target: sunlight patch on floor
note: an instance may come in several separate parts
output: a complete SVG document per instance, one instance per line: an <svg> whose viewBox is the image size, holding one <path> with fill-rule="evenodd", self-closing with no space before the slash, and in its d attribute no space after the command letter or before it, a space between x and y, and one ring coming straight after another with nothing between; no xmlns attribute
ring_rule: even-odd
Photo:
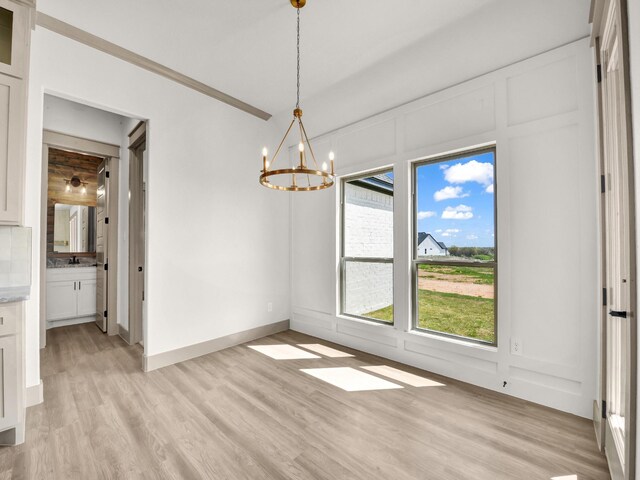
<svg viewBox="0 0 640 480"><path fill-rule="evenodd" d="M298 344L298 346L330 358L339 358L354 357L354 355L323 345L319 344Z"/></svg>
<svg viewBox="0 0 640 480"><path fill-rule="evenodd" d="M416 375L385 365L381 365L377 366L367 366L361 367L364 369L385 377L407 384L414 387L432 387L445 386L444 384Z"/></svg>
<svg viewBox="0 0 640 480"><path fill-rule="evenodd" d="M566 476L562 476L552 477L551 480L578 480L578 476L576 475L564 475Z"/></svg>
<svg viewBox="0 0 640 480"><path fill-rule="evenodd" d="M251 345L248 347L272 358L278 360L312 359L317 359L321 357L291 345L285 344L278 344L274 345Z"/></svg>
<svg viewBox="0 0 640 480"><path fill-rule="evenodd" d="M355 369L348 367L339 367L335 368L327 368L301 369L301 371L312 376L344 390L349 392L378 390L401 389L404 387Z"/></svg>

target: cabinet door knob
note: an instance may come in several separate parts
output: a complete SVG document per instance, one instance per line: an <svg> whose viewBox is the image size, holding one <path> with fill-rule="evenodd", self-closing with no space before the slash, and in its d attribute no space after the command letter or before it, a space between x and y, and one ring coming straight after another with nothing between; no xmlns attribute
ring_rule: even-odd
<svg viewBox="0 0 640 480"><path fill-rule="evenodd" d="M79 281L78 284L79 284L79 288L77 289L81 290L81 281Z"/></svg>
<svg viewBox="0 0 640 480"><path fill-rule="evenodd" d="M76 290L76 286L77 282L74 281L74 292Z"/></svg>

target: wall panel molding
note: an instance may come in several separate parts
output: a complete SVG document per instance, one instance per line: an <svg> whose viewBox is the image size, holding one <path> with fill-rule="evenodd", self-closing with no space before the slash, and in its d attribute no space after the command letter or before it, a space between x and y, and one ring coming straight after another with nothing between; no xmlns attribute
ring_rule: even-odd
<svg viewBox="0 0 640 480"><path fill-rule="evenodd" d="M593 76L589 40L585 38L331 132L314 140L335 146L339 176L392 164L398 180L393 198L403 208L394 221L394 271L395 327L352 321L336 314L335 287L339 278L336 230L309 231L304 212L312 210L319 225L340 225L339 197L327 195L291 204L293 237L291 256L294 312L291 329L457 379L591 419L597 383L595 359L597 311L597 253L593 249L598 227L593 211L598 192L594 143ZM411 187L409 180L413 161L493 143L497 145L497 182L499 263L498 328L498 348L490 348L412 331L410 302L411 274ZM306 244L326 245L317 251L317 264L330 265L332 278L311 279L308 273ZM523 356L510 354L510 337L519 337L523 342ZM296 315L306 309L322 310L321 326L313 323L314 315ZM548 249L545 243L536 238L549 238ZM389 143L395 133L395 144ZM313 298L313 305L304 303Z"/></svg>

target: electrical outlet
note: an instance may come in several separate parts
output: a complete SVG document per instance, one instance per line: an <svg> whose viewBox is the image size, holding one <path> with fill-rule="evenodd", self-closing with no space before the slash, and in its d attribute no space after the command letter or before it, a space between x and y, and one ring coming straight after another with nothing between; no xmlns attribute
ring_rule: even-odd
<svg viewBox="0 0 640 480"><path fill-rule="evenodd" d="M523 347L522 342L522 340L518 338L512 337L511 340L511 354L521 356L522 354Z"/></svg>
<svg viewBox="0 0 640 480"><path fill-rule="evenodd" d="M273 306L272 302L268 302L267 305L267 310L268 312L272 312L273 310Z"/></svg>

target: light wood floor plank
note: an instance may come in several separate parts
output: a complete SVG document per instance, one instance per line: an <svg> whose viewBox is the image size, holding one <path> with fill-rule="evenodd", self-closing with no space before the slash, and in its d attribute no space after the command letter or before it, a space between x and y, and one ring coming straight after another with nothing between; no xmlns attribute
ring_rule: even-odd
<svg viewBox="0 0 640 480"><path fill-rule="evenodd" d="M142 348L127 345L118 337L106 337L92 323L49 330L46 349L41 354L41 372L44 384L45 403L27 410L27 442L22 446L0 448L0 479L162 479L303 480L308 479L389 480L435 479L440 480L530 480L577 474L579 480L609 479L605 458L597 450L591 421L573 416L290 331L249 343L255 345L319 343L355 355L351 357L277 361L242 345L148 373L140 371ZM361 367L385 365L444 384L438 387L413 387L403 384L403 389L356 392L346 392L299 370L311 368L349 367L388 380Z"/></svg>

